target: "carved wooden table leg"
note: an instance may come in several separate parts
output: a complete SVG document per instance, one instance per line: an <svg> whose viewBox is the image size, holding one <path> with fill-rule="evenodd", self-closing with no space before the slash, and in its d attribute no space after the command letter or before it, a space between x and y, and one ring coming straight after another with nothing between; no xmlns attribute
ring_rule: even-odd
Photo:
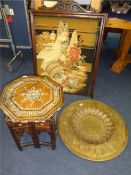
<svg viewBox="0 0 131 175"><path fill-rule="evenodd" d="M55 127L53 123L52 123L50 127L50 136L52 148L54 150L56 147L56 140Z"/></svg>
<svg viewBox="0 0 131 175"><path fill-rule="evenodd" d="M124 70L125 66L129 63L131 63L131 55L129 54L128 53L129 50L131 46L131 36L130 38L131 34L131 30L124 30L122 34L120 44L118 53L118 57L117 61L115 61L111 69L113 72L119 73Z"/></svg>
<svg viewBox="0 0 131 175"><path fill-rule="evenodd" d="M9 128L15 142L19 150L22 151L22 147L20 143L20 138L21 138L19 133L14 130L12 123L12 121L8 120L6 120L6 122Z"/></svg>
<svg viewBox="0 0 131 175"><path fill-rule="evenodd" d="M36 148L40 148L39 137L37 130L35 126L35 123L33 122L30 123L31 125L32 130L31 128L32 132L31 136L34 144L35 149Z"/></svg>

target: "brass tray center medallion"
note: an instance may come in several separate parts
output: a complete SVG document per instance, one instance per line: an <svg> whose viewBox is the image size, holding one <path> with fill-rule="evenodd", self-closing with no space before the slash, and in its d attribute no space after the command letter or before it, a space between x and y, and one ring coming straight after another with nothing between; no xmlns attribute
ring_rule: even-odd
<svg viewBox="0 0 131 175"><path fill-rule="evenodd" d="M111 120L107 115L107 114L100 110L96 108L89 108L85 109L81 108L82 109L76 110L74 112L74 117L72 120L73 128L76 133L80 138L89 143L96 144L104 143L105 142L109 140L113 132L113 124Z"/></svg>

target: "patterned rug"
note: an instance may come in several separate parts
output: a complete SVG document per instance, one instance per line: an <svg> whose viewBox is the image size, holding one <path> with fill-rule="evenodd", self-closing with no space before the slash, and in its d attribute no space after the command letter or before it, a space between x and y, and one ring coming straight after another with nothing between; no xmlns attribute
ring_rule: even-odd
<svg viewBox="0 0 131 175"><path fill-rule="evenodd" d="M124 149L127 144L128 136L128 134L126 126L120 115L116 110L109 106L101 102L93 100L81 100L70 104L68 107L66 107L59 118L58 127L59 134L63 142L70 151L79 156L88 160L97 161L103 161L112 159L119 155Z"/></svg>

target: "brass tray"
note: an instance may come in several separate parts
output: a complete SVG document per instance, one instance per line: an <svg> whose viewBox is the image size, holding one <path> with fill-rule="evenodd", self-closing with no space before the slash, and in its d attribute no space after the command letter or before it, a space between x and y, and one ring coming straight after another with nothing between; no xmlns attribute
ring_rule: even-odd
<svg viewBox="0 0 131 175"><path fill-rule="evenodd" d="M67 147L68 149L77 155L83 158L94 161L103 161L112 159L119 155L124 149L127 144L127 141L128 135L126 126L120 115L116 110L109 106L105 104L98 101L92 100L80 100L82 101L77 101L71 104L67 107L65 109L62 113L59 119L58 126L58 128L59 134L63 142Z"/></svg>

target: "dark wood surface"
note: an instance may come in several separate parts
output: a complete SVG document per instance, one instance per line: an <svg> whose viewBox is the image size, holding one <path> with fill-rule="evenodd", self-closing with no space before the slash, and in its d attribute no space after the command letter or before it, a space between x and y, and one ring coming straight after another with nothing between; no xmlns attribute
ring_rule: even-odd
<svg viewBox="0 0 131 175"><path fill-rule="evenodd" d="M13 137L16 144L19 150L21 150L24 148L22 147L30 146L34 146L36 148L40 148L41 145L50 146L51 146L53 150L56 148L56 134L55 136L56 131L55 122L55 118L53 118L53 117L49 119L44 122L29 122L25 123L17 122L13 122L7 117L5 117L5 121L7 124ZM42 132L45 133L49 134L50 138L50 139L47 143L47 141L40 140L40 137L39 137ZM25 133L30 135L32 139L32 141L30 142L21 142L22 137Z"/></svg>

